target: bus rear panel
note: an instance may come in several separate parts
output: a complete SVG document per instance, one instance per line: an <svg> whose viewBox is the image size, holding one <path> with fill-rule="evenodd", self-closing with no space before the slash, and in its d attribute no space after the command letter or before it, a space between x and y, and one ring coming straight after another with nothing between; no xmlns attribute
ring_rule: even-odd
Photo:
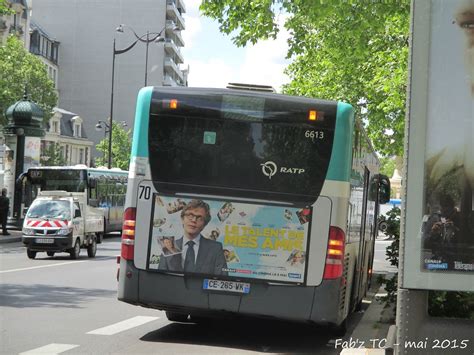
<svg viewBox="0 0 474 355"><path fill-rule="evenodd" d="M350 195L353 130L353 110L348 104L267 93L246 92L222 89L166 88L143 88L138 99L123 231L118 298L129 303L165 310L171 313L195 316L230 314L267 317L323 324L341 325L350 310L351 287L358 250L347 243Z"/></svg>

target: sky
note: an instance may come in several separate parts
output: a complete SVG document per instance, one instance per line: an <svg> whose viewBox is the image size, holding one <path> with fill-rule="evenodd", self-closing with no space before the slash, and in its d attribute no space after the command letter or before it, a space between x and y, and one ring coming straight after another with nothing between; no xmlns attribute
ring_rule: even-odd
<svg viewBox="0 0 474 355"><path fill-rule="evenodd" d="M249 45L243 49L234 45L230 36L220 33L217 21L201 16L198 8L201 1L195 0L185 0L186 12L184 16L186 29L181 33L185 43L182 52L185 62L181 65L182 69L189 67L188 86L193 87L212 87L223 88L230 82L252 84L271 85L279 92L282 85L290 80L283 72L289 61L285 59L288 46L286 42L289 33L281 26L279 35L276 40L259 41L256 45Z"/></svg>

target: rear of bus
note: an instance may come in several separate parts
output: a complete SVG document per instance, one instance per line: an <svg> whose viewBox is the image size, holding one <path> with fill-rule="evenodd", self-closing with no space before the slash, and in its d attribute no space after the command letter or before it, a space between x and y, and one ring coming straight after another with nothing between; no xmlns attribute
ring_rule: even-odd
<svg viewBox="0 0 474 355"><path fill-rule="evenodd" d="M348 293L344 271L344 248L347 223L353 125L353 109L348 104L275 94L222 89L148 87L141 90L138 97L122 239L118 298L128 303L165 310L172 320L185 319L189 316L241 315L338 325L346 318L348 310ZM199 220L189 205L206 207L209 217L200 233L194 269L186 269L185 261L188 257L183 228L187 218Z"/></svg>

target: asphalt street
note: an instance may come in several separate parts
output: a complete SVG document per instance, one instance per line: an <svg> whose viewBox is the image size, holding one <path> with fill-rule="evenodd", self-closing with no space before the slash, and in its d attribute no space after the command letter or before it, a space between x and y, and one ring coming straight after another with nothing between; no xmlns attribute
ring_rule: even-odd
<svg viewBox="0 0 474 355"><path fill-rule="evenodd" d="M20 242L0 244L0 332L0 353L5 354L39 353L58 354L64 352L68 354L158 354L193 354L290 353L339 354L341 350L334 347L336 338L323 328L282 322L249 319L216 321L205 327L191 323L172 323L167 320L164 312L125 304L116 300L116 257L120 252L119 236L109 237L99 246L96 258L88 258L85 250L81 250L81 258L72 261L67 253L58 253L54 258L40 252L35 260L28 259L24 248ZM349 330L344 338L348 338L362 318L364 311L352 315L349 321ZM365 303L363 311L369 306Z"/></svg>

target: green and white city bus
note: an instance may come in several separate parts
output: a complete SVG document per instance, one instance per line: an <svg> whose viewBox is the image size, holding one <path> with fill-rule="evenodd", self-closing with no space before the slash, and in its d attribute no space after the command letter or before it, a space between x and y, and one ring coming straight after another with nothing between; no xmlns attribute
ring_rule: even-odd
<svg viewBox="0 0 474 355"><path fill-rule="evenodd" d="M119 274L118 299L128 303L164 310L171 321L191 321L216 316L244 315L325 324L343 331L348 314L360 304L370 281L378 205L389 200L389 179L378 174L378 160L359 123L355 121L353 108L346 103L289 96L256 90L171 87L145 87L138 95L123 231Z"/></svg>

